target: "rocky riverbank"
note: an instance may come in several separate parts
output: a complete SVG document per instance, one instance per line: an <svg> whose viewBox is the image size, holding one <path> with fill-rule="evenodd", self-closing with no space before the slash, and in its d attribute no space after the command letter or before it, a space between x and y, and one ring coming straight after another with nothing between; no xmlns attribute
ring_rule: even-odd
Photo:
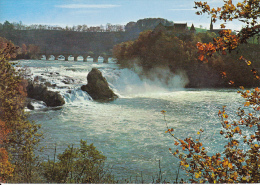
<svg viewBox="0 0 260 185"><path fill-rule="evenodd" d="M37 83L33 81L29 80L28 82L27 91L27 97L33 99L40 101L42 101L49 107L54 107L61 106L65 104L65 100L64 99L59 93L60 92L56 92L48 90L46 85L41 83ZM27 104L27 108L32 109L34 109L31 103L31 101L30 100Z"/></svg>

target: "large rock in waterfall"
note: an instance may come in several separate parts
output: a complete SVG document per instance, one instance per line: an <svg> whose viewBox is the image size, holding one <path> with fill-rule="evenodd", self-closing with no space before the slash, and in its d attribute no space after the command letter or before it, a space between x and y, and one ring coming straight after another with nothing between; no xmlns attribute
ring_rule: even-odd
<svg viewBox="0 0 260 185"><path fill-rule="evenodd" d="M28 82L27 91L27 97L30 98L38 100L45 102L47 106L52 107L61 106L65 104L65 102L63 98L59 93L59 92L48 91L47 88L47 86L43 84L38 84L31 81Z"/></svg>
<svg viewBox="0 0 260 185"><path fill-rule="evenodd" d="M92 69L88 75L87 77L88 83L87 85L83 85L81 88L82 90L87 92L93 99L94 100L102 102L105 102L114 100L119 97L110 89L106 79L103 77L101 72L96 68L92 68Z"/></svg>

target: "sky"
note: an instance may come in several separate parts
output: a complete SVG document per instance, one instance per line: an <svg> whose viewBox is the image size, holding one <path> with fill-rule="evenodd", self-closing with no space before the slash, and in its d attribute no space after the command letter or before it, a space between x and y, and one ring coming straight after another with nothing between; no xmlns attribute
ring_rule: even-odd
<svg viewBox="0 0 260 185"><path fill-rule="evenodd" d="M140 19L149 18L163 18L176 23L187 23L190 27L193 23L195 27L201 27L209 29L210 22L210 18L208 14L198 15L195 14L196 10L194 8L194 0L0 0L0 23L4 23L6 20L12 23L22 21L23 24L28 25L32 24L55 25L63 27L68 26L73 26L86 24L88 26L98 26L102 25L104 26L108 23L125 25L129 22L133 21L136 22ZM240 30L242 27L242 23L233 21L226 24L227 28L234 30ZM214 7L220 7L224 4L222 0L207 0L208 4ZM213 25L216 29L220 28L220 21Z"/></svg>

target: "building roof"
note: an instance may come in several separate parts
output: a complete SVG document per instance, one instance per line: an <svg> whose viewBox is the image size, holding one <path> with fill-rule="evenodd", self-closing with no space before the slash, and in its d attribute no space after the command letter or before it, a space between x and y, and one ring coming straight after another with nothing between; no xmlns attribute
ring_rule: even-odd
<svg viewBox="0 0 260 185"><path fill-rule="evenodd" d="M190 31L196 31L196 30L193 24L192 25L190 29Z"/></svg>
<svg viewBox="0 0 260 185"><path fill-rule="evenodd" d="M187 23L175 23L173 27L174 27L174 31L179 31L177 32L182 31L188 30L187 29Z"/></svg>
<svg viewBox="0 0 260 185"><path fill-rule="evenodd" d="M174 23L174 25L172 26L165 26L161 23L160 23L155 27L154 31L163 31L178 32L184 32L188 31L187 23ZM190 31L194 31L195 29L193 24L193 29Z"/></svg>

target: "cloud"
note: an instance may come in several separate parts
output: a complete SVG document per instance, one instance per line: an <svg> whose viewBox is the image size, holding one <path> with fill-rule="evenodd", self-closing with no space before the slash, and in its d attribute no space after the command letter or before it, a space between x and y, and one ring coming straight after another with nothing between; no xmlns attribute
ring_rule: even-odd
<svg viewBox="0 0 260 185"><path fill-rule="evenodd" d="M89 14L100 13L100 11L98 10L80 10L76 11L70 12L70 14L75 15Z"/></svg>
<svg viewBox="0 0 260 185"><path fill-rule="evenodd" d="M61 8L72 9L88 9L92 8L99 9L104 9L111 8L120 7L121 5L105 4L66 4L64 5L56 5L55 7Z"/></svg>

